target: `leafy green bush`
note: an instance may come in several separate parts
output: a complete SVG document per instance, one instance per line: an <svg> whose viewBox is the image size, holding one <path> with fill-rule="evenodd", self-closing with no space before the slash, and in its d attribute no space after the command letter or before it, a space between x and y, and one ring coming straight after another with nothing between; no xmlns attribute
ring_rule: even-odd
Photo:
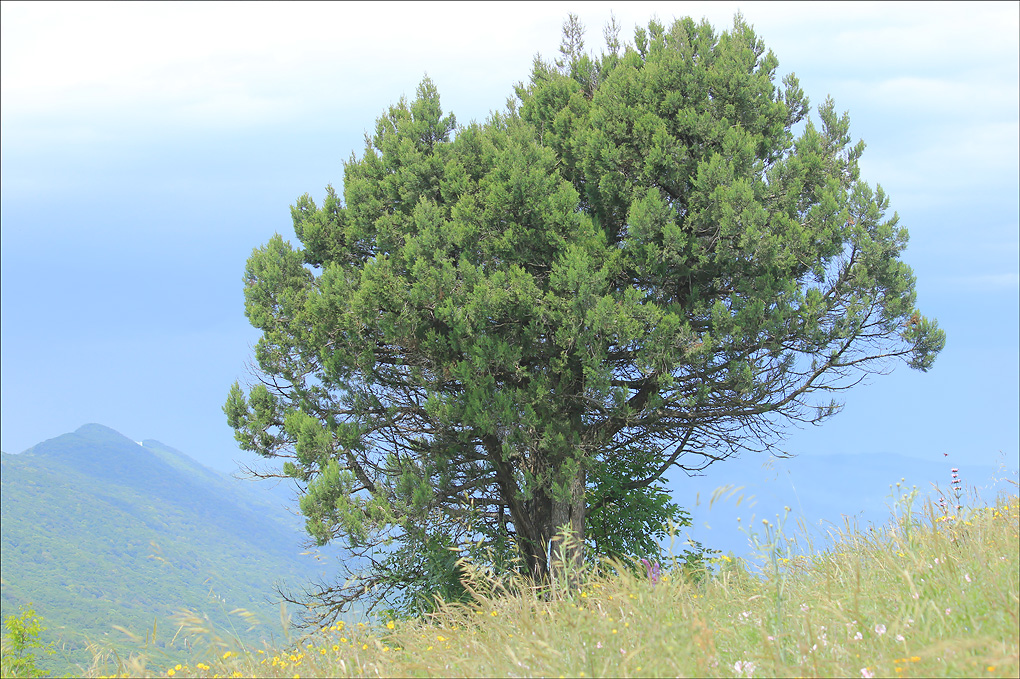
<svg viewBox="0 0 1020 679"><path fill-rule="evenodd" d="M30 607L20 607L21 613L17 616L8 616L4 622L5 631L0 644L0 674L5 677L34 677L45 676L46 672L36 667L36 659L30 649L38 649L47 654L54 654L50 644L43 644L39 636L46 629L42 625L42 619L36 615L35 611Z"/></svg>

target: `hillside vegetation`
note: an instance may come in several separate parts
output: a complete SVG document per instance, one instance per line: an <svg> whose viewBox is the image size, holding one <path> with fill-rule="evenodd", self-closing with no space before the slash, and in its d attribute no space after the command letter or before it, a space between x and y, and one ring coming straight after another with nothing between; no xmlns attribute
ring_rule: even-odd
<svg viewBox="0 0 1020 679"><path fill-rule="evenodd" d="M39 667L55 674L80 673L92 661L91 645L125 654L134 644L118 627L138 631L143 640L157 630L155 643L165 658L190 658L186 640L161 633L172 628L172 614L183 609L200 610L214 623L228 626L232 609L245 609L268 624L279 619L274 587L280 581L298 588L319 575L313 558L301 555L301 521L285 512L279 501L254 487L208 470L181 453L155 441L135 442L101 425L86 425L75 432L46 441L19 455L2 455L2 614L5 619L30 606L46 622L42 638L59 652L39 659ZM238 618L237 635L247 643L281 635L280 627L266 624L255 630Z"/></svg>
<svg viewBox="0 0 1020 679"><path fill-rule="evenodd" d="M913 494L899 498L895 519L883 529L840 530L835 547L820 553L799 550L795 536L787 535L782 521L764 522L749 534L759 547L759 562L722 557L709 569L686 571L677 564L632 568L606 562L585 573L582 587L569 592L561 587L541 595L513 581L500 581L468 569L474 600L467 604L446 604L427 618L381 621L375 626L337 624L280 647L242 647L195 619L183 622L206 653L203 659L187 665L164 665L140 646L131 658L96 657L93 675L210 676L710 676L733 677L776 676L991 676L1014 677L1019 673L1020 500L1014 492L988 508L944 510L930 502L912 508Z"/></svg>

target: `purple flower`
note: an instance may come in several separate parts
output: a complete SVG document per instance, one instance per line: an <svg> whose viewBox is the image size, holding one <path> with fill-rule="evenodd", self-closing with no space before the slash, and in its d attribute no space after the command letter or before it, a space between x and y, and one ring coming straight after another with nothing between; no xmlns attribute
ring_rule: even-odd
<svg viewBox="0 0 1020 679"><path fill-rule="evenodd" d="M651 563L648 559L642 558L640 560L643 565L645 565L648 578L649 578L654 586L659 582L661 573L660 564L657 562Z"/></svg>

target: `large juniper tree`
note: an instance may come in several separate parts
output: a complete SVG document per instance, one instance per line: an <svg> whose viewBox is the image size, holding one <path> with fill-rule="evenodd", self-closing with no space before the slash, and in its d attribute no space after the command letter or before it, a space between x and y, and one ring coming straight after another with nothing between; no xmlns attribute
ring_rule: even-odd
<svg viewBox="0 0 1020 679"><path fill-rule="evenodd" d="M325 618L376 583L426 595L456 593L455 547L481 544L496 567L518 567L540 582L550 577L550 546L567 534L566 562L582 562L585 544L601 553L649 549L664 518L684 518L660 485L669 469L699 470L744 450L769 450L789 422L818 422L839 411L831 395L899 359L926 371L944 344L944 333L915 309L914 276L899 257L908 239L884 193L858 178L863 143L851 144L848 119L828 100L817 109L819 123L808 120L808 101L792 74L776 85L777 61L739 15L728 33L688 19L637 29L632 46L607 30L607 50L597 58L587 56L575 17L567 22L561 58L551 65L540 60L507 109L483 123L458 127L429 80L379 119L362 155L345 163L342 199L330 186L321 207L305 194L292 209L297 248L278 236L252 254L245 273L246 315L263 334L256 347L257 381L247 394L235 383L224 409L242 447L284 461L282 472L298 481L309 532L320 544L336 540L370 559L359 578L315 592Z"/></svg>

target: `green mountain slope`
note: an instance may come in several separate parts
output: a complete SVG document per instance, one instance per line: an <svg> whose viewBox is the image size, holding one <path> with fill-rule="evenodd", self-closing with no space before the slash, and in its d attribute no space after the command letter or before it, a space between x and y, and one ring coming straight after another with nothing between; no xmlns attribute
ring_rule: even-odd
<svg viewBox="0 0 1020 679"><path fill-rule="evenodd" d="M53 672L73 672L76 664L87 664L86 640L125 649L127 636L113 628L114 624L143 635L157 625L156 645L174 658L183 652L184 643L168 646L176 630L169 616L184 609L202 612L222 634L233 626L247 644L281 633L274 588L279 582L298 589L311 578L326 575L323 564L302 553L301 521L284 510L280 501L262 488L208 470L181 453L155 441L135 442L101 425L86 425L75 432L51 439L17 455L2 454L2 534L0 556L3 616L17 614L18 606L31 603L49 626L47 638L66 649L45 663ZM265 624L249 632L244 619L227 613L237 608L247 609Z"/></svg>

